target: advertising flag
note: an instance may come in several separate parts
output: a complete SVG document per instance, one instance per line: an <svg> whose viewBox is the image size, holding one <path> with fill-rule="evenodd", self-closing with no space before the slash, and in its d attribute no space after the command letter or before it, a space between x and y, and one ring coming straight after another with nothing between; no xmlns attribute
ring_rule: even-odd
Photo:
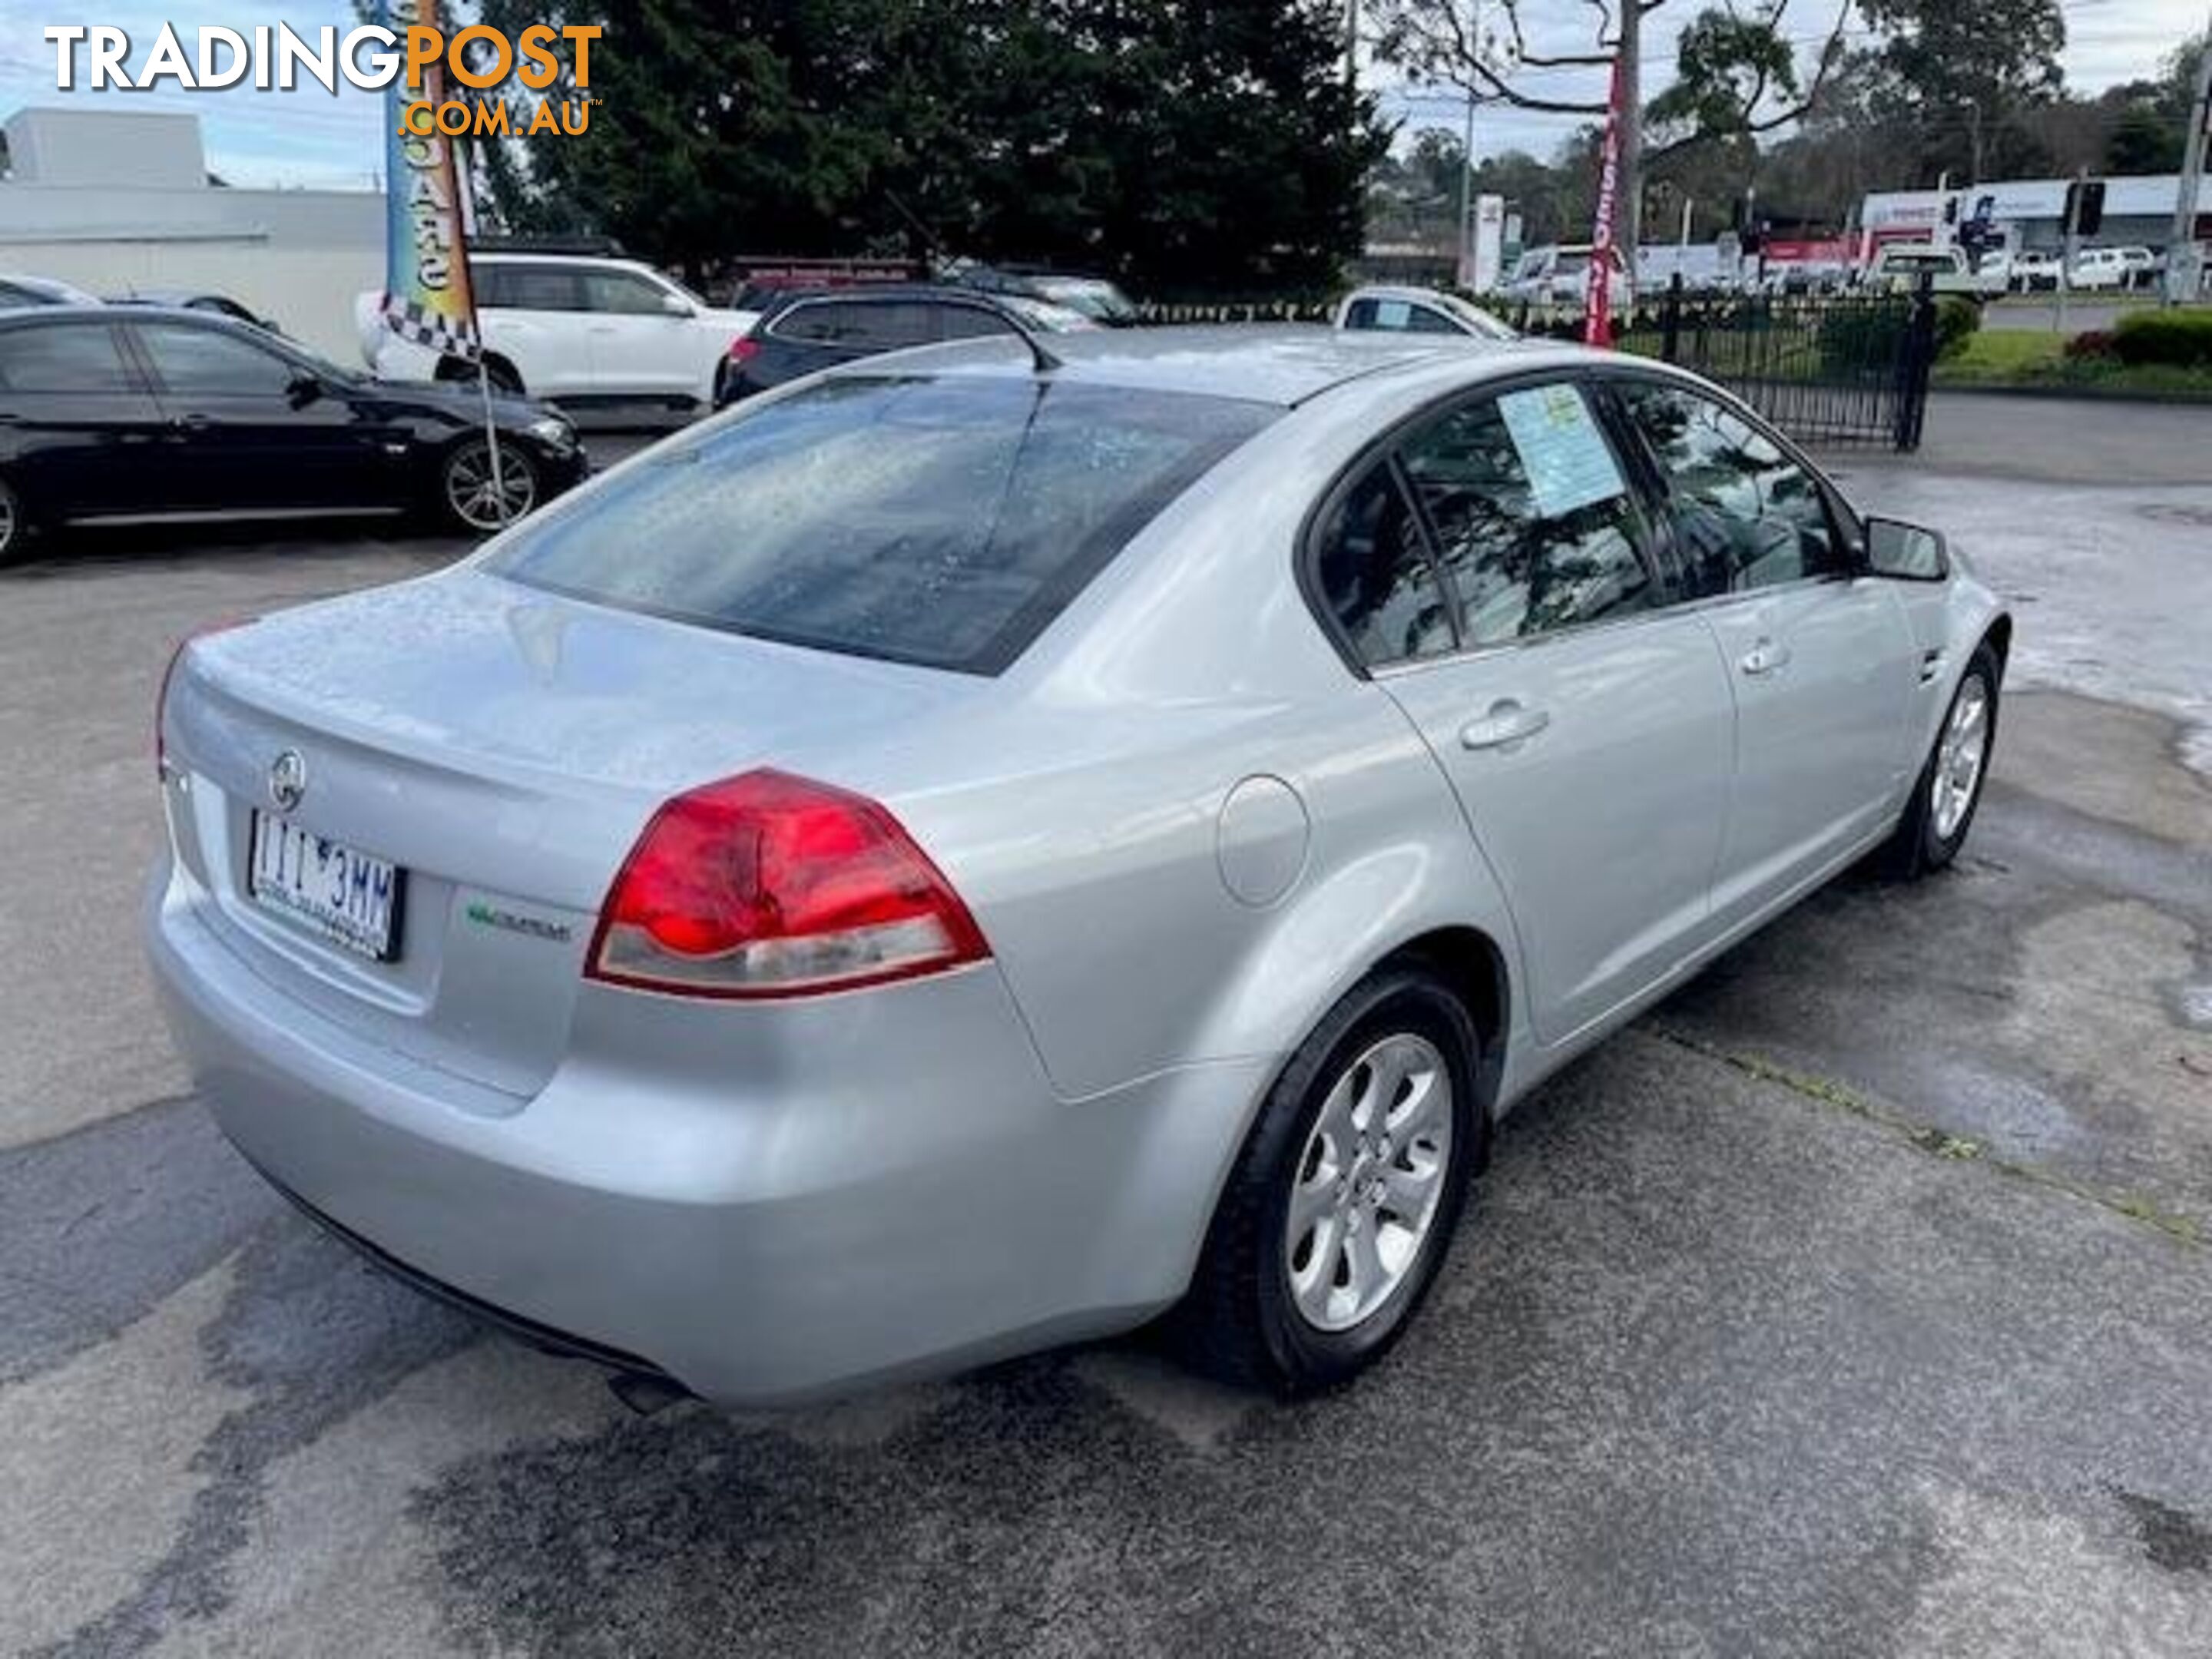
<svg viewBox="0 0 2212 1659"><path fill-rule="evenodd" d="M426 101L434 108L446 101L444 64L441 61L425 66L419 88L409 88L404 74L395 77L387 90L386 240L387 270L382 313L388 328L417 344L476 363L479 356L479 336L465 252L462 188L452 139L430 125L425 133L409 131L402 118L404 105ZM439 0L381 0L380 21L397 33L413 26L441 28Z"/></svg>
<svg viewBox="0 0 2212 1659"><path fill-rule="evenodd" d="M1620 157L1626 86L1623 59L1617 53L1613 65L1608 112L1602 143L1595 222L1586 292L1585 344L1609 348L1613 344L1610 311Z"/></svg>

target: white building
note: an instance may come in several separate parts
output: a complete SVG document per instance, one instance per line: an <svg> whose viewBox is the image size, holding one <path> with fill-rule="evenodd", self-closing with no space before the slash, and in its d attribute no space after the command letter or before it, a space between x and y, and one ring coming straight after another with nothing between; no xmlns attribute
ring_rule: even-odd
<svg viewBox="0 0 2212 1659"><path fill-rule="evenodd" d="M1999 180L1949 191L1928 190L1871 193L1863 200L1860 228L1874 240L1950 240L1957 224L1978 216L2008 232L2014 247L2057 250L2063 241L2063 216L2069 179ZM2172 240L2172 219L2179 187L2178 174L2107 177L2102 223L2090 240L2106 246L2140 245L2160 250ZM2197 239L2203 241L2212 229L2212 175L2202 180L2197 203ZM1956 200L1955 222L1944 219L1945 204Z"/></svg>
<svg viewBox="0 0 2212 1659"><path fill-rule="evenodd" d="M197 289L228 294L313 349L348 364L359 357L351 307L356 293L382 286L384 268L384 197L374 191L244 190L210 185L196 115L27 107L5 122L11 176L0 185L0 270L60 279L105 297L149 289Z"/></svg>

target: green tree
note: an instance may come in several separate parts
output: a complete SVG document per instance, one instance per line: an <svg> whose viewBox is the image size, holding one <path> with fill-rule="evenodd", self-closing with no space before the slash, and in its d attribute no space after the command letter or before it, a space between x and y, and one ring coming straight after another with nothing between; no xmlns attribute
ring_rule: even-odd
<svg viewBox="0 0 2212 1659"><path fill-rule="evenodd" d="M1123 0L481 0L483 21L512 30L537 21L603 22L606 33L592 52L593 117L584 137L509 141L490 187L504 220L520 230L600 230L653 257L701 272L738 253L929 252L1100 266L1154 293L1318 286L1360 246L1360 182L1386 144L1370 102L1344 85L1334 8L1325 0L1197 0L1174 6L1129 5Z"/></svg>
<svg viewBox="0 0 2212 1659"><path fill-rule="evenodd" d="M2063 85L2059 56L2067 38L2059 0L1859 0L1862 15L1884 39L1875 54L1885 82L1876 101L1886 114L1905 118L1915 134L1914 159L1920 173L1948 168L1960 180L1979 179L2049 161L2048 153L2029 141L2019 118L2024 110L2057 100Z"/></svg>
<svg viewBox="0 0 2212 1659"><path fill-rule="evenodd" d="M2106 139L2103 158L2105 170L2120 175L2177 171L2183 159L2184 135L2182 125L2148 100L2130 100L2119 106Z"/></svg>

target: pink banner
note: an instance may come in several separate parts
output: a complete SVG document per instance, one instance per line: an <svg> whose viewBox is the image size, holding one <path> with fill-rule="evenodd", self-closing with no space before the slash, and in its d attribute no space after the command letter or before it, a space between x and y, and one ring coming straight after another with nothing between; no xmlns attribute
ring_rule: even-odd
<svg viewBox="0 0 2212 1659"><path fill-rule="evenodd" d="M1612 347L1611 284L1613 264L1620 143L1626 89L1623 62L1617 54L1613 67L1608 112L1603 139L1586 296L1585 344L1606 348Z"/></svg>

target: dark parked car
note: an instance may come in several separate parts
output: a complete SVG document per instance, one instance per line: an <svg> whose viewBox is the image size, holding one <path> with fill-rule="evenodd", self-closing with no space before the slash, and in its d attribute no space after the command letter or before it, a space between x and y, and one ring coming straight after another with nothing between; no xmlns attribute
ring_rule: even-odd
<svg viewBox="0 0 2212 1659"><path fill-rule="evenodd" d="M94 520L409 512L440 514L471 532L495 529L582 478L587 462L570 422L542 404L500 395L491 404L500 434L501 490L495 492L481 398L475 386L390 386L348 373L262 331L199 311L60 306L0 313L0 562L20 552L34 529Z"/></svg>
<svg viewBox="0 0 2212 1659"><path fill-rule="evenodd" d="M161 289L134 290L131 294L111 299L111 303L135 306L149 306L206 311L282 335L283 331L272 319L257 314L240 301L226 295L203 290Z"/></svg>
<svg viewBox="0 0 2212 1659"><path fill-rule="evenodd" d="M1074 310L1102 326L1133 326L1139 319L1139 308L1112 280L1095 275L1018 267L969 266L953 279L962 286L998 295L1031 299Z"/></svg>
<svg viewBox="0 0 2212 1659"><path fill-rule="evenodd" d="M732 347L718 384L717 408L825 368L872 355L948 341L1000 334L1067 332L1095 326L1079 313L1033 301L930 285L885 285L860 289L807 290L787 295Z"/></svg>

